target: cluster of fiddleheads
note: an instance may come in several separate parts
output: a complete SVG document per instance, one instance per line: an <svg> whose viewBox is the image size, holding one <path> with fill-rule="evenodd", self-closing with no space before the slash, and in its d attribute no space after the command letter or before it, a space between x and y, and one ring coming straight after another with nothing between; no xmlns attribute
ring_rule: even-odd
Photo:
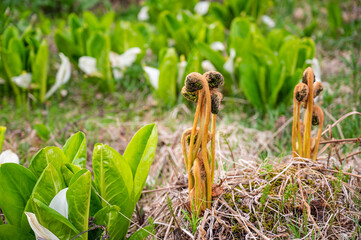
<svg viewBox="0 0 361 240"><path fill-rule="evenodd" d="M211 207L212 187L214 179L215 163L215 141L216 121L223 95L216 89L222 86L224 81L223 76L218 72L210 71L203 74L197 73L191 73L186 77L185 84L182 90L182 95L188 100L197 103L196 111L192 128L187 130L183 133L181 142L184 158L189 180L188 183L191 207L197 214L205 209ZM207 145L210 141L210 152ZM209 124L211 129L209 133Z"/></svg>

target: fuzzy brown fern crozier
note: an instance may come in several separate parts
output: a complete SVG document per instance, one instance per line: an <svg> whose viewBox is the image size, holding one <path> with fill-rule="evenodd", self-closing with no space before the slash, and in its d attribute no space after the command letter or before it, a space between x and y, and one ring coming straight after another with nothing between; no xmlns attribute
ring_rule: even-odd
<svg viewBox="0 0 361 240"><path fill-rule="evenodd" d="M293 99L294 110L293 111L292 142L293 157L311 158L316 161L318 149L322 131L324 118L322 108L314 104L314 99L323 91L323 87L321 82L315 82L315 77L312 68L308 67L303 73L302 82L296 85L294 90ZM313 138L311 136L312 125L318 125L317 137ZM303 122L300 120L301 104L303 101L305 110Z"/></svg>
<svg viewBox="0 0 361 240"><path fill-rule="evenodd" d="M192 210L199 214L200 211L211 207L211 203L212 187L214 178L215 164L215 139L216 119L223 96L216 89L223 85L224 80L221 74L215 71L211 71L203 74L195 73L191 73L186 77L185 84L181 93L186 99L193 102L197 102L197 105L192 129L188 129L183 133L181 141L185 164L188 175L188 182L190 201ZM211 142L210 151L208 149L208 144L210 140ZM209 126L211 122L211 130L209 133Z"/></svg>

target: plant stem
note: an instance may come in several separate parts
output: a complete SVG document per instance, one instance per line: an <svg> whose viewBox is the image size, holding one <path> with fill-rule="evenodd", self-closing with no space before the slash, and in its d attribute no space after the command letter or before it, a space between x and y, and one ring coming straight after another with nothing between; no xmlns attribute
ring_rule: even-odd
<svg viewBox="0 0 361 240"><path fill-rule="evenodd" d="M304 126L305 128L303 140L304 140L303 145L303 153L305 158L310 158L310 149L311 131L312 121L313 101L313 90L314 74L312 68L309 67L306 69L307 73L307 84L309 89L308 98L306 105L306 109L304 119Z"/></svg>
<svg viewBox="0 0 361 240"><path fill-rule="evenodd" d="M190 192L194 185L194 181L192 177L191 170L193 162L193 160L192 155L194 142L195 134L199 118L201 106L203 101L202 101L204 93L203 91L200 91L195 115L194 119L193 126L191 134L189 150L189 154L187 167L188 175L188 180L189 192Z"/></svg>
<svg viewBox="0 0 361 240"><path fill-rule="evenodd" d="M211 142L211 174L212 186L214 182L215 162L215 138L216 124L216 120L217 116L216 114L212 114L211 132L212 137Z"/></svg>

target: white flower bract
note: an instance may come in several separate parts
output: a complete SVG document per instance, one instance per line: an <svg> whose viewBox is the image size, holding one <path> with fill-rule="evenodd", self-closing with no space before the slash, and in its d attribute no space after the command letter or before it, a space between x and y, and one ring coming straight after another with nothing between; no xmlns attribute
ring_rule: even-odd
<svg viewBox="0 0 361 240"><path fill-rule="evenodd" d="M10 150L7 150L5 151L0 154L0 165L6 163L14 163L19 164L19 157L15 153Z"/></svg>
<svg viewBox="0 0 361 240"><path fill-rule="evenodd" d="M149 20L149 12L148 14L149 9L148 6L143 6L140 10L137 16L137 17L139 21L145 21Z"/></svg>
<svg viewBox="0 0 361 240"><path fill-rule="evenodd" d="M144 66L143 68L147 75L148 75L149 79L150 82L153 87L157 90L159 86L159 80L160 72L157 68L147 67L149 66Z"/></svg>
<svg viewBox="0 0 361 240"><path fill-rule="evenodd" d="M195 12L201 15L203 15L207 14L209 8L210 2L206 1L202 1L198 2L195 6L194 9Z"/></svg>
<svg viewBox="0 0 361 240"><path fill-rule="evenodd" d="M36 236L36 239L56 240L58 240L60 239L49 230L40 224L36 217L35 213L25 212L25 214L27 217L29 224L34 232Z"/></svg>
<svg viewBox="0 0 361 240"><path fill-rule="evenodd" d="M204 71L204 72L211 71L217 71L215 67L211 62L212 61L207 60L203 60L205 61L202 61L201 65Z"/></svg>
<svg viewBox="0 0 361 240"><path fill-rule="evenodd" d="M66 197L66 195L68 188L65 188L63 189L57 193L57 194L52 200L50 203L49 207L55 210L66 218L68 219L68 203Z"/></svg>
<svg viewBox="0 0 361 240"><path fill-rule="evenodd" d="M96 65L97 63L95 58L88 56L83 56L79 58L78 63L79 68L86 74L90 76L91 75L96 73L97 71Z"/></svg>
<svg viewBox="0 0 361 240"><path fill-rule="evenodd" d="M70 78L71 74L71 64L68 58L62 53L59 54L61 60L61 64L56 75L56 80L54 84L46 94L44 99L48 99L51 95L53 95L56 90L62 85L68 82Z"/></svg>
<svg viewBox="0 0 361 240"><path fill-rule="evenodd" d="M15 83L18 86L25 89L29 88L32 78L32 74L30 73L25 72L18 76L16 76L11 78L11 81Z"/></svg>

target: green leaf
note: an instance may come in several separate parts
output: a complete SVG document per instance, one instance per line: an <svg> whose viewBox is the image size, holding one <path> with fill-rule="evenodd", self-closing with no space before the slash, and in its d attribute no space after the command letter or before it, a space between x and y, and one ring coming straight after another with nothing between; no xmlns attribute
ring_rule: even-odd
<svg viewBox="0 0 361 240"><path fill-rule="evenodd" d="M49 207L41 201L35 198L32 199L34 208L34 212L38 220L41 225L49 230L54 234L60 239L64 239L69 240L76 236L79 232L72 223L68 222L70 221L53 209Z"/></svg>
<svg viewBox="0 0 361 240"><path fill-rule="evenodd" d="M260 96L260 92L259 87L257 81L256 69L254 69L254 66L257 66L254 61L252 63L250 58L248 61L245 61L240 64L239 67L240 84L243 91L249 101L260 110L261 110L265 109L261 101L262 97Z"/></svg>
<svg viewBox="0 0 361 240"><path fill-rule="evenodd" d="M83 54L80 48L72 42L72 40L65 36L60 30L56 30L55 34L54 35L54 39L57 47L59 51L60 52L64 53L75 66L77 66L78 60Z"/></svg>
<svg viewBox="0 0 361 240"><path fill-rule="evenodd" d="M127 233L129 225L129 221L120 213L120 210L118 206L112 205L114 206L107 206L103 208L96 213L94 217L95 219L95 223L98 225L105 225L107 228L109 235L111 239L117 239L121 240L125 239L125 237Z"/></svg>
<svg viewBox="0 0 361 240"><path fill-rule="evenodd" d="M27 232L23 229L19 227L13 225L7 224L3 225L0 225L0 235L2 240L34 240L36 239L35 236L34 236Z"/></svg>
<svg viewBox="0 0 361 240"><path fill-rule="evenodd" d="M129 165L132 171L134 178L134 203L136 204L140 196L144 186L147 177L149 172L150 167L153 161L157 144L158 137L156 125L154 124L149 124L140 129L133 137L126 149L124 154L124 158Z"/></svg>
<svg viewBox="0 0 361 240"><path fill-rule="evenodd" d="M32 196L37 199L48 205L49 205L51 201L59 191L66 187L61 173L60 172L60 167L56 168L53 164L54 163L49 163L38 180L33 190Z"/></svg>
<svg viewBox="0 0 361 240"><path fill-rule="evenodd" d="M32 192L37 180L33 173L24 167L18 164L11 163L0 164L0 207L2 210L8 223L17 226L21 227L21 219L24 214L24 210L28 200Z"/></svg>
<svg viewBox="0 0 361 240"><path fill-rule="evenodd" d="M81 168L80 167L73 164L67 163L61 166L61 171L65 181L66 185L69 186L71 180L74 175L75 174L81 170Z"/></svg>
<svg viewBox="0 0 361 240"><path fill-rule="evenodd" d="M2 150L2 148L5 136L6 128L5 126L0 126L0 153Z"/></svg>
<svg viewBox="0 0 361 240"><path fill-rule="evenodd" d="M64 163L68 163L69 161L67 157L66 157L61 149L57 147L46 147L42 149L31 159L31 162L29 166L29 170L33 172L35 176L39 178L43 171L47 166L49 163L53 163L58 169L60 169L62 164Z"/></svg>
<svg viewBox="0 0 361 240"><path fill-rule="evenodd" d="M77 229L80 232L86 231L88 229L89 213L90 204L91 188L91 174L88 170L84 169L75 174L67 191L66 196L68 204L69 210L69 214L68 219ZM83 233L83 238L87 239L87 233Z"/></svg>
<svg viewBox="0 0 361 240"><path fill-rule="evenodd" d="M25 67L25 48L22 41L20 39L16 38L12 38L9 43L9 49L8 47L9 52L13 53L18 55L20 59L22 64L21 67L23 70Z"/></svg>
<svg viewBox="0 0 361 240"><path fill-rule="evenodd" d="M66 142L64 146L63 145L63 150L65 154L68 158L72 164L76 165L82 168L85 168L86 164L87 157L86 138L84 133L80 132L78 132L70 137Z"/></svg>
<svg viewBox="0 0 361 240"><path fill-rule="evenodd" d="M47 41L44 39L41 43L35 58L35 61L32 66L32 70L33 74L32 77L32 81L39 84L40 86L40 101L43 102L45 101L45 96L47 89L47 84L48 62L48 56L49 54Z"/></svg>
<svg viewBox="0 0 361 240"><path fill-rule="evenodd" d="M207 41L210 45L211 44L215 42L221 42L223 43L225 38L224 35L224 27L221 22L217 21L208 26L207 31Z"/></svg>
<svg viewBox="0 0 361 240"><path fill-rule="evenodd" d="M37 134L42 140L46 142L47 141L49 140L50 136L50 131L47 126L46 126L43 124L35 124L33 128L34 128Z"/></svg>
<svg viewBox="0 0 361 240"><path fill-rule="evenodd" d="M87 50L86 54L89 56L96 58L98 61L103 51L105 51L106 41L104 34L100 33L101 32L95 32L90 38L87 43ZM97 64L99 64L98 62Z"/></svg>
<svg viewBox="0 0 361 240"><path fill-rule="evenodd" d="M127 163L123 157L115 150L107 145L99 144L94 145L93 159L94 181L100 195L107 201L111 204L118 206L123 214L129 216L133 213L133 208L128 206L133 206L133 198L132 194L133 188L133 182L129 180L133 178L132 171ZM105 203L102 204L105 206Z"/></svg>
<svg viewBox="0 0 361 240"><path fill-rule="evenodd" d="M1 51L1 56L4 69L8 79L9 79L10 81L11 77L18 76L22 73L22 64L20 56L18 54L4 50Z"/></svg>
<svg viewBox="0 0 361 240"><path fill-rule="evenodd" d="M127 240L143 240L147 238L154 229L154 227L152 226L147 226L145 227L138 230L138 231L131 235L131 237Z"/></svg>
<svg viewBox="0 0 361 240"><path fill-rule="evenodd" d="M159 78L159 86L156 93L157 95L162 101L164 105L174 105L176 101L176 97L177 95L176 91L177 81L177 74L178 70L177 67L178 61L178 57L174 48L170 48L168 49L163 49L160 53L159 59L160 59L159 66L160 64L159 71L160 71Z"/></svg>
<svg viewBox="0 0 361 240"><path fill-rule="evenodd" d="M11 26L7 27L3 34L2 39L2 45L3 49L8 49L10 40L14 38L18 39L19 37L19 33L18 29L14 26Z"/></svg>

